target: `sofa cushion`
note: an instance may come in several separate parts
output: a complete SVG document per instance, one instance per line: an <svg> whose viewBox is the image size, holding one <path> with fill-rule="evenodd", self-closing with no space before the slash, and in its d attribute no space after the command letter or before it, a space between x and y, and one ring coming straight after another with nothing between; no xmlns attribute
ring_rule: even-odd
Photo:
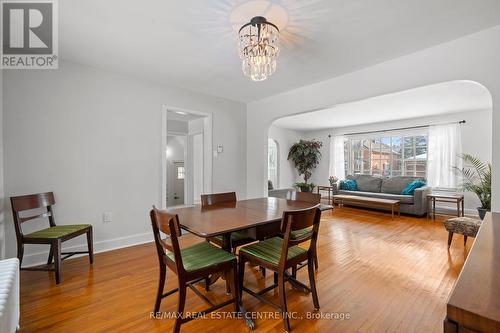
<svg viewBox="0 0 500 333"><path fill-rule="evenodd" d="M399 200L401 204L413 204L414 202L414 196L412 195L393 194L385 193L365 192L361 191L357 191L339 190L337 194L354 195L359 196L376 198L383 199L395 200Z"/></svg>
<svg viewBox="0 0 500 333"><path fill-rule="evenodd" d="M397 194L401 194L407 185L413 181L419 179L423 179L418 177L404 176L396 176L392 177L383 179L380 192L385 193Z"/></svg>
<svg viewBox="0 0 500 333"><path fill-rule="evenodd" d="M357 184L357 188L359 191L370 192L381 192L381 188L382 180L383 179L369 175L350 175L346 178L355 180Z"/></svg>

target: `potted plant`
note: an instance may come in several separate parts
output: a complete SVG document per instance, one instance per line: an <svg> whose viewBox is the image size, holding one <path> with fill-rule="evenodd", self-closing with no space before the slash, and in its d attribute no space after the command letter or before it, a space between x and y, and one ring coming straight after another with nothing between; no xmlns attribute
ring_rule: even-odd
<svg viewBox="0 0 500 333"><path fill-rule="evenodd" d="M338 177L334 176L330 176L329 179L330 186L332 187L332 191L334 194L337 193L338 185L337 187Z"/></svg>
<svg viewBox="0 0 500 333"><path fill-rule="evenodd" d="M320 149L322 146L322 142L315 140L301 140L297 143L293 144L289 151L288 157L287 159L292 161L298 171L299 175L303 175L304 183L296 183L295 185L305 192L310 192L314 189L314 184L309 184L308 181L312 175L312 171L317 167L321 159L321 153Z"/></svg>
<svg viewBox="0 0 500 333"><path fill-rule="evenodd" d="M311 183L307 184L309 183L302 182L298 182L294 184L294 185L299 188L301 192L311 192L314 190L315 184Z"/></svg>
<svg viewBox="0 0 500 333"><path fill-rule="evenodd" d="M487 211L491 211L491 187L492 167L490 163L483 163L480 159L469 154L464 154L460 156L464 162L464 166L461 170L457 168L463 178L461 186L463 190L475 193L481 202L481 207L477 208L480 218L483 219Z"/></svg>

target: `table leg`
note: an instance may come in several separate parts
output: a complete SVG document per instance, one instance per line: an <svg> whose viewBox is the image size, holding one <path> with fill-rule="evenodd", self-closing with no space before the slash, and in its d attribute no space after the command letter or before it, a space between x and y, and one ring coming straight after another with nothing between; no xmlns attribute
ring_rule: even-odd
<svg viewBox="0 0 500 333"><path fill-rule="evenodd" d="M397 206L398 208L398 217L402 216L399 214L401 213L400 208L400 204L399 202Z"/></svg>
<svg viewBox="0 0 500 333"><path fill-rule="evenodd" d="M437 219L436 218L436 199L434 198L432 198L433 212L433 220Z"/></svg>
<svg viewBox="0 0 500 333"><path fill-rule="evenodd" d="M461 200L457 199L457 217L460 217L460 201Z"/></svg>
<svg viewBox="0 0 500 333"><path fill-rule="evenodd" d="M464 217L464 199L463 197L461 201L462 211L462 217Z"/></svg>
<svg viewBox="0 0 500 333"><path fill-rule="evenodd" d="M428 196L426 199L427 215L427 220L429 220L431 212L430 209L430 199Z"/></svg>
<svg viewBox="0 0 500 333"><path fill-rule="evenodd" d="M391 214L393 220L394 218L394 205L391 205Z"/></svg>

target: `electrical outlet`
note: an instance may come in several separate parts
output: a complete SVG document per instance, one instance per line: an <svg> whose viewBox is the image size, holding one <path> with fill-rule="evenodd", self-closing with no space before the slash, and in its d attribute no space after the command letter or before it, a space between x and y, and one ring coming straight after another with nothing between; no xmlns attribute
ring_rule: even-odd
<svg viewBox="0 0 500 333"><path fill-rule="evenodd" d="M102 218L104 223L107 223L112 222L112 213L110 212L104 212Z"/></svg>

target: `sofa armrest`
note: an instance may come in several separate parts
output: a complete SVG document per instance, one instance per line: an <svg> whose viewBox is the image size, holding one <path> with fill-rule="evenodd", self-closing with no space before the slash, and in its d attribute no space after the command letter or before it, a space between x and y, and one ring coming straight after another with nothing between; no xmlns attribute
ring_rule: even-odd
<svg viewBox="0 0 500 333"><path fill-rule="evenodd" d="M423 215L428 212L427 211L427 196L430 192L432 188L425 186L424 187L418 188L414 190L414 204L418 214Z"/></svg>

